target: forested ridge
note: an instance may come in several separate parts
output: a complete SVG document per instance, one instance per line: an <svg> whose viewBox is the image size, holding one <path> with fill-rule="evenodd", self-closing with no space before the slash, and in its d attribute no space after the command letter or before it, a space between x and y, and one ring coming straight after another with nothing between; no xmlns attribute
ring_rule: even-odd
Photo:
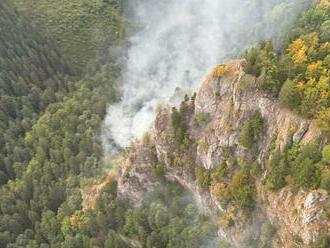
<svg viewBox="0 0 330 248"><path fill-rule="evenodd" d="M56 42L52 43L49 34L41 35L35 23L30 20L31 16L17 11L9 1L1 2L1 11L7 14L1 16L1 28L6 28L8 32L1 39L1 51L7 56L2 56L3 66L1 72L4 79L2 99L3 97L4 140L9 144L2 146L5 150L0 154L5 156L3 164L2 185L0 195L0 247L124 247L140 247L146 245L151 247L158 243L159 247L167 243L177 247L188 244L198 247L209 239L215 239L215 226L205 218L195 218L197 210L185 194L181 186L171 183L166 184L166 190L162 191L156 196L150 196L150 201L164 198L163 203L151 205L148 201L143 209L131 210L126 203L116 199L116 182L112 182L103 190L102 197L98 200L96 209L83 212L81 190L90 179L102 175L101 161L103 154L101 142L97 137L108 104L116 99L114 83L120 74L120 65L114 60L115 56L103 49L100 60L91 60L83 75L77 73L77 69L67 65L67 56L61 56L63 50L57 48ZM110 14L116 19L120 16L119 1L110 1L102 4L117 11ZM113 37L117 37L109 46L118 41L117 30L113 28ZM155 234L163 229L162 237ZM90 48L90 44L85 44L84 49ZM76 7L70 4L65 7Z"/></svg>
<svg viewBox="0 0 330 248"><path fill-rule="evenodd" d="M47 34L41 32L28 16L15 10L13 4L9 1L1 1L0 6L0 25L2 33L0 40L1 64L0 80L1 84L1 184L5 184L1 189L0 247L38 247L55 242L56 237L46 237L49 230L42 230L41 225L42 219L58 222L54 219L59 208L63 204L69 204L69 196L75 198L74 204L79 207L79 189L80 177L89 177L98 173L99 166L98 162L102 154L101 143L96 141L97 133L106 110L106 106L114 97L113 83L119 72L118 67L113 63L104 62L107 54L103 52L103 61L94 60L94 64L86 70L83 76L78 76L75 69L69 66L61 52ZM43 226L49 228L48 222ZM64 241L58 237L58 242Z"/></svg>
<svg viewBox="0 0 330 248"><path fill-rule="evenodd" d="M0 5L0 231L0 247L16 248L57 247L77 248L86 247L151 247L231 247L217 238L217 224L210 217L199 215L191 196L178 183L166 181L164 167L158 164L153 173L161 184L159 191L146 195L142 208L133 208L124 200L117 197L117 181L111 180L101 192L94 209L82 210L82 190L85 186L102 178L104 162L100 134L100 130L108 105L117 100L116 83L121 74L122 65L111 48L124 42L127 22L123 16L121 7L125 1L115 0L81 1L20 0L1 0ZM323 0L303 15L289 34L279 51L269 42L264 42L254 48L249 49L243 56L247 60L245 70L257 77L257 87L271 96L279 99L281 105L307 118L314 118L326 135L330 134L330 90L329 86L330 48L330 1ZM264 181L268 190L276 191L287 185L312 189L321 188L330 191L330 146L314 144L305 146L288 146L283 153L273 151L274 155L266 164L269 171ZM224 161L224 165L213 171L198 168L191 171L199 187L208 188L212 180L221 181L230 174L230 180L226 180L215 196L226 202L232 201L241 208L251 212L255 205L255 191L252 179L260 174L260 165L255 162L235 173L230 166L230 161ZM259 112L254 112L241 130L240 145L254 153L258 149L256 145L265 127ZM188 97L183 103L180 110L173 109L171 124L176 134L176 141L183 149L188 138L183 116ZM266 224L260 236L251 241L248 247L271 247L276 231L273 226ZM329 237L322 237L314 247L329 247ZM203 126L208 120L208 115L198 115L195 124Z"/></svg>
<svg viewBox="0 0 330 248"><path fill-rule="evenodd" d="M24 165L30 158L30 151L28 147L24 145L24 138L25 132L30 130L37 120L40 115L46 108L49 104L61 101L65 95L69 92L70 85L68 82L68 78L73 76L70 68L64 61L55 46L30 25L29 20L21 17L15 9L5 1L0 2L0 26L1 30L0 45L0 66L1 70L0 75L1 93L0 97L1 133L0 184L6 183L7 179L13 179L23 171Z"/></svg>
<svg viewBox="0 0 330 248"><path fill-rule="evenodd" d="M95 0L91 1L73 0L61 0L57 1L41 0L30 0L26 1L16 0L10 0L16 6L18 10L31 18L38 27L41 32L46 33L50 37L73 68L78 71L83 72L88 64L99 57L100 52L105 52L110 45L123 38L125 34L125 22L122 15L117 9L121 9L126 0Z"/></svg>
<svg viewBox="0 0 330 248"><path fill-rule="evenodd" d="M330 30L330 3L326 0L322 0L317 6L309 9L298 21L295 26L289 33L286 40L278 51L274 48L271 42L263 42L257 47L249 49L243 57L247 59L246 71L258 77L258 88L278 98L283 106L291 109L308 118L322 118L326 114L330 101L329 75L330 61Z"/></svg>

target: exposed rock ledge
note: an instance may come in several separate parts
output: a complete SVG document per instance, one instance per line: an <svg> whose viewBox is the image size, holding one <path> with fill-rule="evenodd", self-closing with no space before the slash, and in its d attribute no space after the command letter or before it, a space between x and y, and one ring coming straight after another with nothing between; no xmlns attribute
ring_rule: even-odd
<svg viewBox="0 0 330 248"><path fill-rule="evenodd" d="M200 113L209 113L211 119L205 127L196 127L190 118L189 137L195 141L187 153L194 166L203 166L207 169L214 168L222 158L226 149L231 146L236 157L250 157L249 152L239 146L239 134L240 128L252 111L259 110L266 123L266 130L259 145L258 160L262 165L269 156L269 148L274 147L282 151L286 145L292 142L299 143L309 143L318 138L322 138L321 134L310 121L298 116L286 109L281 108L276 100L259 91L254 87L256 78L245 73L243 69L244 63L243 59L226 63L224 74L220 77L210 76L202 83L194 103L193 115ZM303 191L295 192L288 187L284 188L278 192L267 192L259 181L256 186L257 192L258 211L254 213L250 221L239 221L241 212L235 212L238 221L232 226L228 228L219 228L219 235L226 239L237 247L249 235L255 235L262 221L261 214L278 228L278 247L298 247L297 238L307 244L315 240L321 230L329 232L330 228L329 220L322 215L324 205L328 199L328 193L322 190L314 191ZM192 181L184 170L173 170L169 156L175 149L173 139L170 134L170 107L161 107L158 111L151 134L151 142L148 146L137 143L130 154L119 181L119 194L130 198L137 207L141 202L143 192L153 190L159 185L152 173L152 160L156 155L159 162L165 164L168 169L167 177L178 181L193 193L202 211L215 215L215 210L226 211L214 198L210 192L201 189Z"/></svg>

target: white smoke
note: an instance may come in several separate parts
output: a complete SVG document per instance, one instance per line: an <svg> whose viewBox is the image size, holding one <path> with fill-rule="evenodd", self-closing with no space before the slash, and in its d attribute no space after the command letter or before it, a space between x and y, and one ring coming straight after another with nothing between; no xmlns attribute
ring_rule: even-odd
<svg viewBox="0 0 330 248"><path fill-rule="evenodd" d="M169 101L178 86L185 91L195 89L211 68L227 59L239 56L246 48L256 44L259 40L272 39L277 43L300 13L311 4L312 0L163 0L135 0L129 6L133 11L132 22L142 28L131 37L126 66L123 75L121 101L108 109L108 114L105 120L104 139L106 145L109 139L113 140L118 146L127 147L131 139L140 136L148 129L154 118L154 110L159 103Z"/></svg>

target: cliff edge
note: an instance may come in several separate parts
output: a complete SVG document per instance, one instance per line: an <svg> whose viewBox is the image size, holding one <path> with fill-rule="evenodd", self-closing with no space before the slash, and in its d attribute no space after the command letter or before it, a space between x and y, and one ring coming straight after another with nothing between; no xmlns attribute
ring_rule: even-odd
<svg viewBox="0 0 330 248"><path fill-rule="evenodd" d="M235 60L216 67L203 83L195 96L182 102L179 111L168 106L160 106L151 131L142 141L136 141L128 154L118 181L118 191L121 196L130 199L135 206L140 206L145 191L152 191L161 185L154 171L161 164L165 169L165 176L170 180L176 180L192 192L201 212L217 218L219 225L219 236L237 247L251 239L256 239L265 223L269 223L277 229L277 235L274 241L276 247L301 247L316 241L321 234L330 234L330 222L327 213L329 209L329 200L327 191L319 189L315 190L292 187L290 184L278 190L269 190L264 182L268 172L267 165L274 155L275 151L282 152L290 145L302 145L316 142L324 144L325 139L312 121L303 118L280 106L277 100L256 89L257 78L244 72L245 60ZM260 113L263 127L259 139L251 143L251 150L242 144L242 130L253 113ZM253 207L240 200L239 196L228 197L228 189L240 191L245 187L244 180L248 181L253 185L248 188L252 193L246 199L253 199ZM259 172L247 177L240 172L258 166ZM202 173L204 181L200 182ZM246 205L248 210L241 207Z"/></svg>

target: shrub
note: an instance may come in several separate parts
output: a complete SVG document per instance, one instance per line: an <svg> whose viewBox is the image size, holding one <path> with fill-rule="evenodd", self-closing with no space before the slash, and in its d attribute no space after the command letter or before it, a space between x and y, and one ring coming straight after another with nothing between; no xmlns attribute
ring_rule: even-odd
<svg viewBox="0 0 330 248"><path fill-rule="evenodd" d="M156 164L156 168L155 166L153 173L154 171L154 174L158 179L163 180L165 179L166 169L165 165L161 164L157 165Z"/></svg>
<svg viewBox="0 0 330 248"><path fill-rule="evenodd" d="M296 158L292 163L291 168L292 166L292 175L294 180L294 184L299 187L315 188L319 186L320 182L320 167L319 163L322 157L321 153L316 145L311 144L301 147L299 155Z"/></svg>
<svg viewBox="0 0 330 248"><path fill-rule="evenodd" d="M252 164L251 171L251 175L254 176L260 176L260 175L262 171L261 165L256 161Z"/></svg>
<svg viewBox="0 0 330 248"><path fill-rule="evenodd" d="M213 191L213 192L216 198L220 203L224 205L228 204L231 199L231 193L229 188L226 184L222 183L218 183L214 186Z"/></svg>
<svg viewBox="0 0 330 248"><path fill-rule="evenodd" d="M323 169L321 171L321 180L320 187L328 191L329 193L330 191L330 167L329 169L328 165L325 165Z"/></svg>
<svg viewBox="0 0 330 248"><path fill-rule="evenodd" d="M273 157L268 163L267 168L268 170L265 183L267 188L271 190L278 190L284 186L286 185L285 177L289 174L289 166L287 166L287 162L283 156L277 151L273 156Z"/></svg>
<svg viewBox="0 0 330 248"><path fill-rule="evenodd" d="M264 127L264 122L262 116L259 111L255 111L251 116L249 120L248 120L244 123L240 133L240 136L239 141L242 146L248 149L252 150L253 154L257 151L258 147L258 142L261 137L263 133Z"/></svg>
<svg viewBox="0 0 330 248"><path fill-rule="evenodd" d="M176 108L174 107L172 110L171 118L171 122L174 134L175 139L178 144L183 144L186 136L187 129L185 121L183 116L182 113L178 112Z"/></svg>
<svg viewBox="0 0 330 248"><path fill-rule="evenodd" d="M222 77L226 72L228 68L228 66L224 64L220 65L219 65L215 68L214 69L212 73L212 76L215 77Z"/></svg>
<svg viewBox="0 0 330 248"><path fill-rule="evenodd" d="M210 120L210 113L203 112L199 112L201 113L196 114L195 118L195 122L198 126L202 127L206 125Z"/></svg>
<svg viewBox="0 0 330 248"><path fill-rule="evenodd" d="M316 188L319 186L320 182L320 173L319 169L318 164L316 164L309 158L305 158L304 160L295 162L294 172L293 175L294 184L299 187Z"/></svg>
<svg viewBox="0 0 330 248"><path fill-rule="evenodd" d="M327 145L323 147L322 154L322 160L327 163L330 163L330 145Z"/></svg>
<svg viewBox="0 0 330 248"><path fill-rule="evenodd" d="M298 109L300 105L301 101L299 92L294 81L290 80L287 80L282 87L280 92L279 97L280 104L287 107L291 109Z"/></svg>
<svg viewBox="0 0 330 248"><path fill-rule="evenodd" d="M316 119L316 123L321 130L322 131L329 137L330 137L330 108L328 108L326 109L321 111L317 114Z"/></svg>
<svg viewBox="0 0 330 248"><path fill-rule="evenodd" d="M211 175L210 171L205 169L201 167L197 167L195 170L195 174L197 185L201 186L199 187L208 188L210 186L211 182Z"/></svg>
<svg viewBox="0 0 330 248"><path fill-rule="evenodd" d="M254 207L255 201L254 196L255 198L255 191L252 185L252 180L250 179L249 172L246 170L242 169L233 176L231 183L231 190L233 198L236 204L240 207L246 209L251 209Z"/></svg>
<svg viewBox="0 0 330 248"><path fill-rule="evenodd" d="M145 146L149 146L150 144L151 139L150 138L150 134L146 132L143 136L142 139L142 144Z"/></svg>
<svg viewBox="0 0 330 248"><path fill-rule="evenodd" d="M223 181L225 177L228 173L229 169L227 163L225 162L220 162L216 167L213 172L212 175L212 179L215 181L219 182Z"/></svg>

